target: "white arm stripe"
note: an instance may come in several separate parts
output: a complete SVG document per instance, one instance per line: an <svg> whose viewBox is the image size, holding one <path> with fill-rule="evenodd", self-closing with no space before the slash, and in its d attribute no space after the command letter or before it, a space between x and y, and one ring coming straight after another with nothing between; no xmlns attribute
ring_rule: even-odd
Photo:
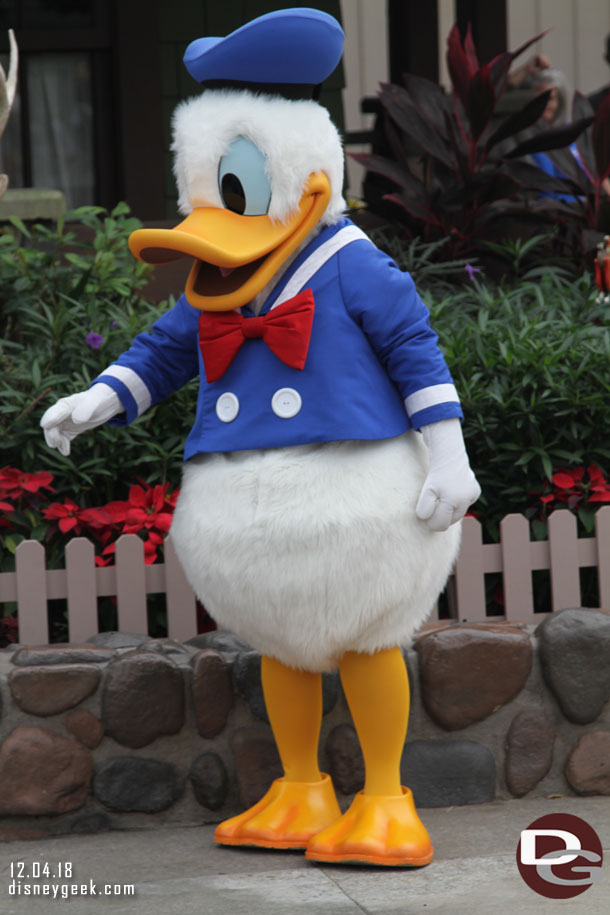
<svg viewBox="0 0 610 915"><path fill-rule="evenodd" d="M276 301L273 305L272 309L276 307L299 293L319 269L336 253L343 247L353 241L360 240L365 240L372 243L369 237L357 226L351 225L345 227L337 232L328 240L318 247L303 263L288 282Z"/></svg>
<svg viewBox="0 0 610 915"><path fill-rule="evenodd" d="M102 372L100 376L111 376L122 382L128 389L130 393L136 402L138 409L138 416L144 413L151 405L152 398L149 390L138 374L128 367L117 365L111 365Z"/></svg>
<svg viewBox="0 0 610 915"><path fill-rule="evenodd" d="M454 384L446 383L427 387L413 393L405 399L405 405L408 415L412 416L418 412L427 408L450 402L460 402Z"/></svg>

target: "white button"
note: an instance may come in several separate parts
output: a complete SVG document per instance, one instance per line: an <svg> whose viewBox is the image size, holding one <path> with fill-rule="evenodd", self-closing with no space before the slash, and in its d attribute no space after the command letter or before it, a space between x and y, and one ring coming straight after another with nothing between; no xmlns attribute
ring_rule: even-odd
<svg viewBox="0 0 610 915"><path fill-rule="evenodd" d="M274 393L271 403L273 411L277 416L284 419L291 418L297 414L300 410L302 405L302 400L298 392L291 388L282 388Z"/></svg>
<svg viewBox="0 0 610 915"><path fill-rule="evenodd" d="M218 397L216 404L216 412L219 419L223 422L227 423L233 421L239 413L239 401L236 395L230 392L226 392Z"/></svg>

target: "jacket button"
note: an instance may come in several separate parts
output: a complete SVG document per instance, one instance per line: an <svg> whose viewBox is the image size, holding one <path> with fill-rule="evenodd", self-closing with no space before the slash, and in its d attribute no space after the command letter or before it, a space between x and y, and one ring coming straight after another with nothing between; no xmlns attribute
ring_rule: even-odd
<svg viewBox="0 0 610 915"><path fill-rule="evenodd" d="M279 417L285 419L291 418L297 414L300 410L302 405L302 401L301 397L297 391L291 388L282 388L275 392L271 401L271 405L274 413Z"/></svg>
<svg viewBox="0 0 610 915"><path fill-rule="evenodd" d="M223 422L227 423L233 421L239 413L239 401L236 395L230 392L226 392L218 397L216 404L216 412L219 419Z"/></svg>

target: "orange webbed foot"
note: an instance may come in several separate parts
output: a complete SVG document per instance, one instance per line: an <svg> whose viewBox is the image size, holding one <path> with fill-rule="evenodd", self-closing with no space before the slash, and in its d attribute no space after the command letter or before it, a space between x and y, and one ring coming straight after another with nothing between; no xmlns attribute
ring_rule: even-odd
<svg viewBox="0 0 610 915"><path fill-rule="evenodd" d="M335 795L330 776L324 775L319 782L294 782L277 779L259 802L241 814L225 821L218 826L215 833L215 842L225 845L251 846L280 849L304 849L311 838L340 818L341 814Z"/></svg>
<svg viewBox="0 0 610 915"><path fill-rule="evenodd" d="M432 860L434 851L430 838L415 809L411 789L403 788L403 795L391 797L357 794L351 806L339 820L312 838L306 849L306 859L330 863L360 863L387 866L424 866Z"/></svg>

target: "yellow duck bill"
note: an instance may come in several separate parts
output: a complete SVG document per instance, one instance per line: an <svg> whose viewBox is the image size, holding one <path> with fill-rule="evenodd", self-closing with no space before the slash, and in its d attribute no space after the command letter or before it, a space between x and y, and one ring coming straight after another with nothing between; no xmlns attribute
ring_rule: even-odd
<svg viewBox="0 0 610 915"><path fill-rule="evenodd" d="M330 185L326 175L322 172L311 175L296 211L285 223L274 223L268 215L244 216L230 210L212 207L196 207L185 220L173 229L138 229L129 238L130 251L139 259L149 264L163 264L185 256L195 258L184 289L187 300L196 309L208 311L223 311L238 308L250 301L263 289L286 259L307 236L323 216L330 199Z"/></svg>

